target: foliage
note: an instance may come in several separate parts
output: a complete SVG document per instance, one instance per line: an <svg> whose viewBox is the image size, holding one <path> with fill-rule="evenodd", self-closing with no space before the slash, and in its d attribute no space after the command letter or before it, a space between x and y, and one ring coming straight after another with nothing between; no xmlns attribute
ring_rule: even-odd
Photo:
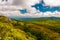
<svg viewBox="0 0 60 40"><path fill-rule="evenodd" d="M30 20L26 22L24 21L22 21L18 20L20 21L12 19L11 19L4 16L0 16L0 40L60 40L60 22L59 24L60 20L43 20L37 19L39 20L35 19L37 20L34 19L30 21Z"/></svg>

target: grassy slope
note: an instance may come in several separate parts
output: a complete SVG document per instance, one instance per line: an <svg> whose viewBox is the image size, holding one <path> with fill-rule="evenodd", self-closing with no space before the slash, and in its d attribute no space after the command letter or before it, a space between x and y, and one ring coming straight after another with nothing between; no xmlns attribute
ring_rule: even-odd
<svg viewBox="0 0 60 40"><path fill-rule="evenodd" d="M0 16L0 40L36 40L35 37L34 39L32 35L32 37L30 36L22 30L17 28L15 28L14 24L13 26L14 20L12 20L3 16Z"/></svg>
<svg viewBox="0 0 60 40"><path fill-rule="evenodd" d="M0 39L5 40L60 40L60 22L59 24L60 20L45 20L41 21L35 20L31 20L30 22L26 22L14 20L7 18L3 16L0 16Z"/></svg>
<svg viewBox="0 0 60 40"><path fill-rule="evenodd" d="M39 24L35 23L27 23L25 22L24 26L22 26L26 32L29 32L34 35L38 38L38 40L40 39L45 40L60 40L60 34L57 32L53 31L54 29L53 28L53 25L52 28L53 30L52 30L51 31L50 25L47 25L47 28L43 23L42 25L38 23ZM20 29L22 29L21 27ZM49 27L49 28L48 29L48 27ZM28 29L28 30L27 31L27 29Z"/></svg>

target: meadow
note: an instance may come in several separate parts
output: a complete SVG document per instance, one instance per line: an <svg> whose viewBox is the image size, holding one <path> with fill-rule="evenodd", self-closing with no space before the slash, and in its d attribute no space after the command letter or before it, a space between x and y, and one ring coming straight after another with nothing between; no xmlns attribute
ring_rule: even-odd
<svg viewBox="0 0 60 40"><path fill-rule="evenodd" d="M5 17L6 16L0 16L0 40L60 40L60 20L54 20L56 19L52 20L49 19L49 20L46 19L40 20L40 18L36 19L32 19L27 21L17 20Z"/></svg>

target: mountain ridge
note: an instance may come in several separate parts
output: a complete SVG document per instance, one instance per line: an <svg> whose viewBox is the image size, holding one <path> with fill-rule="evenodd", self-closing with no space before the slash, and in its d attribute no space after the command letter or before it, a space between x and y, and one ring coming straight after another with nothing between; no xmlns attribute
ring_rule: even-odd
<svg viewBox="0 0 60 40"><path fill-rule="evenodd" d="M26 21L33 20L60 20L60 17L46 17L34 18L27 18L21 17L23 18L19 17L16 17L11 19L20 20L24 21L28 20Z"/></svg>

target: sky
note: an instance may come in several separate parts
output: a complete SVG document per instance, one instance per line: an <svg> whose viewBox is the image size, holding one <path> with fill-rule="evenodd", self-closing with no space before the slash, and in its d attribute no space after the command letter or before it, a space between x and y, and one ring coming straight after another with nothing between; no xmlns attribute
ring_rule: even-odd
<svg viewBox="0 0 60 40"><path fill-rule="evenodd" d="M45 12L49 11L53 13L53 12L57 11L60 12L60 6L56 6L50 7L51 6L46 6L42 5L44 4L44 1L42 0L41 2L32 6L33 7L37 10L42 11L40 12ZM26 9L24 9L19 11L21 11L22 14L23 12L23 14L27 12Z"/></svg>
<svg viewBox="0 0 60 40"><path fill-rule="evenodd" d="M6 16L18 16L18 17L52 17L53 15L54 17L60 17L60 0L11 0L11 1L10 0L6 2L6 1L2 2L0 1L0 4L3 4L4 5L5 4L5 6L4 7L2 7L2 9L1 9L1 6L0 6L0 10L2 10L3 9L4 10L4 12L3 11L0 11L0 12L2 12L2 13L0 13L0 16L2 14L2 15L6 15ZM13 9L14 11L12 11ZM11 5L9 6L9 5ZM5 7L5 6L7 6ZM11 6L11 7L10 6ZM4 8L4 9L3 8ZM8 10L7 10L8 9Z"/></svg>
<svg viewBox="0 0 60 40"><path fill-rule="evenodd" d="M38 10L42 12L47 12L48 11L52 12L59 11L60 13L60 7L58 6L54 6L52 7L48 6L44 6L44 1L42 0L41 3L33 5L33 7L34 7Z"/></svg>
<svg viewBox="0 0 60 40"><path fill-rule="evenodd" d="M37 10L42 11L40 12L45 12L49 11L53 13L53 12L57 11L60 12L60 6L54 6L52 7L48 6L44 6L44 4L45 4L43 0L41 2L32 6L33 7ZM25 8L24 10L21 10L21 11L23 14L27 12Z"/></svg>
<svg viewBox="0 0 60 40"><path fill-rule="evenodd" d="M29 9L26 9L25 11L25 9L21 11L21 13L27 15L33 17L31 16L36 17L52 17L52 16L56 17L60 17L60 0L37 0L40 2L33 4L35 5L29 5L31 6L31 10L32 10L31 13L28 13L27 14L27 10L29 10L29 12L31 11ZM34 10L34 11L33 12L33 10ZM22 13L22 12L23 12L24 13ZM30 14L31 15L29 15L29 14Z"/></svg>

